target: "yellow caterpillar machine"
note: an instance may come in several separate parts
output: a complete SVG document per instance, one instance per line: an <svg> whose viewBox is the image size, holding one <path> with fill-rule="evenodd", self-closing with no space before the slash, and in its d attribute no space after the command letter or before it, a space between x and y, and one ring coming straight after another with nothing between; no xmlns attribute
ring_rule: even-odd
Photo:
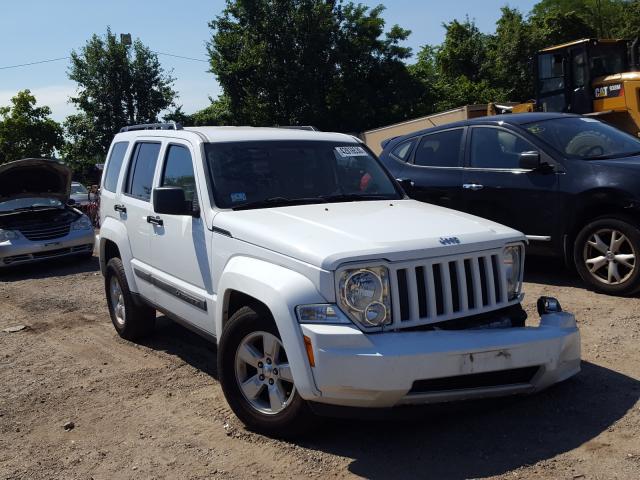
<svg viewBox="0 0 640 480"><path fill-rule="evenodd" d="M633 41L616 39L583 39L547 48L538 53L536 64L536 100L504 108L499 105L489 104L489 113L515 113L531 111L567 112L601 117L601 119L635 135L640 133L640 67L638 63L638 39Z"/></svg>

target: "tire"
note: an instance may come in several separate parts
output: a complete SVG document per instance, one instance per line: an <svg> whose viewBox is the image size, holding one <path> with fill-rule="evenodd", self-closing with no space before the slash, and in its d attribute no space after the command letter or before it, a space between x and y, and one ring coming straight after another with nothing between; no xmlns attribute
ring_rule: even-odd
<svg viewBox="0 0 640 480"><path fill-rule="evenodd" d="M111 320L119 336L127 340L133 341L141 339L150 334L153 330L155 325L156 310L146 305L137 304L131 293L128 284L121 259L112 257L107 263L105 279L105 291Z"/></svg>
<svg viewBox="0 0 640 480"><path fill-rule="evenodd" d="M576 237L573 254L575 266L580 276L590 287L599 292L611 295L618 295L623 296L630 295L640 290L640 230L633 224L631 219L621 216L607 216L595 219L583 228Z"/></svg>
<svg viewBox="0 0 640 480"><path fill-rule="evenodd" d="M283 345L279 343L279 353L272 357L264 351L265 342L280 342L280 336L270 314L255 307L243 307L233 315L226 326L219 342L217 355L219 379L225 396L231 408L238 418L251 430L278 437L294 437L309 429L314 417L306 401L302 399L296 390L288 367L286 375L287 381L283 372L277 371L278 366L288 364ZM278 412L278 402L272 403L272 395L273 390L278 390L286 405ZM249 354L251 362L246 362L239 354L241 347L251 346L253 354ZM241 389L240 382L252 379L251 388Z"/></svg>

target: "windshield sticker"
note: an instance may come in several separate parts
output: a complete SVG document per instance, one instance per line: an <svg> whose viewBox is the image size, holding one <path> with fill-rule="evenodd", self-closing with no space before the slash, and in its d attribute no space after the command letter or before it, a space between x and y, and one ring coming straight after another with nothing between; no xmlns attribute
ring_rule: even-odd
<svg viewBox="0 0 640 480"><path fill-rule="evenodd" d="M339 147L335 147L335 150L343 157L368 156L367 152L360 146L341 146Z"/></svg>
<svg viewBox="0 0 640 480"><path fill-rule="evenodd" d="M246 201L247 198L245 193L243 192L238 192L236 193L231 193L230 196L232 202L237 202Z"/></svg>

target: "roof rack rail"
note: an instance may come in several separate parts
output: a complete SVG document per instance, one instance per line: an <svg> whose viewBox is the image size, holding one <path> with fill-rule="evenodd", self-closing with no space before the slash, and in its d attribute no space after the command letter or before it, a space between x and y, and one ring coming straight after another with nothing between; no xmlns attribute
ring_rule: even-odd
<svg viewBox="0 0 640 480"><path fill-rule="evenodd" d="M277 128L286 129L300 130L313 131L319 131L316 127L309 125L292 125L290 126L277 126Z"/></svg>
<svg viewBox="0 0 640 480"><path fill-rule="evenodd" d="M143 124L127 126L121 128L119 133L125 132L141 130L182 130L183 126L179 123L171 121L173 122Z"/></svg>

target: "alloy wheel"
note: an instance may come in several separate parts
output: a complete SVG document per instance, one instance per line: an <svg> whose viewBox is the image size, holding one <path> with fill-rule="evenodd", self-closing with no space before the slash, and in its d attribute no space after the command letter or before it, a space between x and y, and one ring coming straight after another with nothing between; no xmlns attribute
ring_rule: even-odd
<svg viewBox="0 0 640 480"><path fill-rule="evenodd" d="M608 285L618 285L627 281L632 275L637 267L636 258L637 253L628 237L618 230L610 228L602 228L590 235L584 246L583 257L588 272L597 280Z"/></svg>
<svg viewBox="0 0 640 480"><path fill-rule="evenodd" d="M125 308L124 297L120 285L116 276L115 275L111 277L109 286L110 298L111 305L117 324L121 327L125 326L126 318L126 313Z"/></svg>
<svg viewBox="0 0 640 480"><path fill-rule="evenodd" d="M263 414L272 415L279 413L291 404L295 391L291 371L282 342L274 335L268 332L260 331L247 335L240 343L236 352L235 361L235 370L236 380L242 394L252 408Z"/></svg>

